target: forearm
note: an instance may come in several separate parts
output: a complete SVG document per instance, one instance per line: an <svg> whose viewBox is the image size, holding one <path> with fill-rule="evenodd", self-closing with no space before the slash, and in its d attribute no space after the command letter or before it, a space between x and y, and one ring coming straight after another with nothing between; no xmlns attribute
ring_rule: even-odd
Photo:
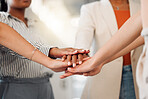
<svg viewBox="0 0 148 99"><path fill-rule="evenodd" d="M147 3L148 5L148 0L141 0L141 6L142 20L143 28L148 28L148 14L147 11L148 13L148 8Z"/></svg>
<svg viewBox="0 0 148 99"><path fill-rule="evenodd" d="M134 49L144 44L144 38L141 36L140 35L137 39L125 48L110 58L105 61L104 64L105 64L114 60L124 55L125 55L130 52Z"/></svg>
<svg viewBox="0 0 148 99"><path fill-rule="evenodd" d="M20 35L14 30L12 28L5 24L1 23L0 24L0 44L10 49L23 56L27 58L30 58L31 54L34 49L34 47L30 44Z"/></svg>
<svg viewBox="0 0 148 99"><path fill-rule="evenodd" d="M29 43L20 35L17 32L7 25L0 22L0 44L8 48L21 55L29 59L30 59L32 55L32 51L34 50L34 47ZM51 59L47 57L47 56L40 52L41 51L36 50L34 55L37 57L33 57L32 60L39 63L44 65L47 66L48 64L47 65L47 60L51 60ZM46 61L45 63L43 62Z"/></svg>
<svg viewBox="0 0 148 99"><path fill-rule="evenodd" d="M129 19L121 28L103 47L96 53L92 59L94 67L95 66L97 66L101 64L102 62L111 57L123 49L131 43L139 36L142 29L142 25L140 13L137 13L137 14Z"/></svg>

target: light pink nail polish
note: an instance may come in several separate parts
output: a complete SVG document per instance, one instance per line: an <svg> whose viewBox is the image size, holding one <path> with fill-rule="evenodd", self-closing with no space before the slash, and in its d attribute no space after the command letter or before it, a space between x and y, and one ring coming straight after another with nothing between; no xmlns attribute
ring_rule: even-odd
<svg viewBox="0 0 148 99"><path fill-rule="evenodd" d="M73 67L76 67L76 63L73 63Z"/></svg>
<svg viewBox="0 0 148 99"><path fill-rule="evenodd" d="M69 67L71 64L71 62L68 62Z"/></svg>
<svg viewBox="0 0 148 99"><path fill-rule="evenodd" d="M82 61L79 61L79 64L82 64Z"/></svg>
<svg viewBox="0 0 148 99"><path fill-rule="evenodd" d="M75 53L79 52L77 51L77 50L73 52Z"/></svg>
<svg viewBox="0 0 148 99"><path fill-rule="evenodd" d="M72 69L70 68L66 69L69 71Z"/></svg>
<svg viewBox="0 0 148 99"><path fill-rule="evenodd" d="M82 50L83 53L85 50Z"/></svg>

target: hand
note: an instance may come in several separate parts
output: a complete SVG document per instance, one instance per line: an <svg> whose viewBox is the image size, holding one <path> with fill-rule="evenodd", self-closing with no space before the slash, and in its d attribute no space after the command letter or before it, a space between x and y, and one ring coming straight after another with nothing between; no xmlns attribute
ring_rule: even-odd
<svg viewBox="0 0 148 99"><path fill-rule="evenodd" d="M83 63L82 62L87 60L91 57L87 57L89 56L85 54L78 54L76 55L66 55L68 56L64 55L62 59L62 60L68 62L69 65L73 65L74 68L78 63L79 65ZM63 74L60 78L62 79L68 77L72 75L83 75L83 73L74 73L68 72L66 69L64 76Z"/></svg>
<svg viewBox="0 0 148 99"><path fill-rule="evenodd" d="M77 54L75 55L64 55L62 58L63 61L67 61L69 63L67 64L72 64L74 68L77 64L81 65L79 64L83 64L81 63L89 58L89 56L85 54Z"/></svg>
<svg viewBox="0 0 148 99"><path fill-rule="evenodd" d="M50 60L49 64L50 62L50 69L56 72L61 72L66 70L67 68L68 67L72 65L70 63L70 65L66 63L68 62L62 62L62 60Z"/></svg>
<svg viewBox="0 0 148 99"><path fill-rule="evenodd" d="M56 48L52 48L49 53L49 56L55 58L60 58L64 56L65 55L70 55L79 54L77 53L81 54L80 53L84 54L85 53L86 54L90 52L89 50L78 49L72 48L61 48L63 49Z"/></svg>
<svg viewBox="0 0 148 99"><path fill-rule="evenodd" d="M101 65L97 67L93 70L89 72L85 73L82 74L85 76L92 76L96 75L100 73L102 68L104 64L101 64Z"/></svg>
<svg viewBox="0 0 148 99"><path fill-rule="evenodd" d="M68 72L66 69L65 74L61 75L60 78L63 79L73 75L83 75L83 73L74 73Z"/></svg>
<svg viewBox="0 0 148 99"><path fill-rule="evenodd" d="M67 70L72 73L84 73L89 72L96 68L97 67L99 67L93 64L95 60L91 58L86 61L82 63L82 64L72 68L70 67L69 66Z"/></svg>
<svg viewBox="0 0 148 99"><path fill-rule="evenodd" d="M86 73L73 73L66 71L65 74L60 76L61 79L63 79L73 75L81 75L88 76L92 76L96 75L100 73L102 68L104 64L101 64L101 65L97 67L91 71Z"/></svg>

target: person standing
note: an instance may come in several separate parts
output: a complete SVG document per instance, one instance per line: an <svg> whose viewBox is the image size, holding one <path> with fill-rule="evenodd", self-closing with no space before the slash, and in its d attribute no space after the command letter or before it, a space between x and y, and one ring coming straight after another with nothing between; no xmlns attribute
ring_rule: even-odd
<svg viewBox="0 0 148 99"><path fill-rule="evenodd" d="M7 35L2 35L3 38L1 42L0 49L0 62L1 60L0 67L0 98L3 99L54 99L54 95L53 94L52 89L49 78L52 77L52 71L59 72L63 71L69 66L71 66L71 64L67 64L67 62L63 62L59 60L54 60L50 58L59 58L63 56L64 55L76 54L80 52L84 53L86 51L78 50L80 49L67 48L60 49L55 47L53 48L43 43L41 39L37 36L35 32L42 32L35 29L33 23L36 21L32 21L24 17L25 11L25 9L29 7L31 3L31 0L6 0L6 2L8 6L8 11L6 12L0 12L0 21L1 23L0 28L6 28L7 30L5 31L2 29L1 33L5 33L9 32L7 36L10 36L13 35L11 39L9 40L8 41L8 37L4 37ZM21 47L26 45L24 45L19 46L19 45L21 42L20 36L21 38L21 36L34 46L35 47L31 47L28 43L29 49L23 49L29 52L28 53L20 54L23 52L18 47L14 48L15 46L14 47L10 46L11 42L9 42L13 37L13 45L15 41L20 41L16 43L19 47L25 48L27 47ZM30 50L32 50L31 55L32 53L31 57L27 57L30 55ZM3 24L11 26L9 28L3 25ZM19 32L19 36L15 34L17 33L15 32ZM16 36L16 40L14 37L14 34ZM22 55L26 56L26 58L22 56L20 55ZM15 52L13 51L17 51L19 54ZM10 49L8 48L6 47L10 47ZM49 56L48 58L46 57ZM37 62L32 62L35 61Z"/></svg>
<svg viewBox="0 0 148 99"><path fill-rule="evenodd" d="M90 49L90 48L92 44L93 40L95 40L95 45L93 46L95 50L97 50L101 48L116 32L124 23L131 16L137 12L140 8L140 4L138 0L108 0L100 0L100 1L87 4L82 6L81 11L80 22L76 37L75 47L78 48L83 48ZM90 78L89 77L83 92L82 99L136 99L136 97L139 97L138 92L135 76L136 67L139 56L142 50L142 46L129 53L120 58L119 58L112 62L105 65L100 74Z"/></svg>

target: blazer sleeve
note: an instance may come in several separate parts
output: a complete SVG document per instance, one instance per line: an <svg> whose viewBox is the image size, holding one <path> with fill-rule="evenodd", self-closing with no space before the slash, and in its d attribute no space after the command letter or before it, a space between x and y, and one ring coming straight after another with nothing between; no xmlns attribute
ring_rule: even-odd
<svg viewBox="0 0 148 99"><path fill-rule="evenodd" d="M76 34L75 43L75 48L77 48L90 49L90 48L92 44L93 39L95 30L95 26L93 18L93 15L90 13L93 13L93 10L91 10L91 7L87 5L83 5L81 8L81 12L80 17L79 26Z"/></svg>

